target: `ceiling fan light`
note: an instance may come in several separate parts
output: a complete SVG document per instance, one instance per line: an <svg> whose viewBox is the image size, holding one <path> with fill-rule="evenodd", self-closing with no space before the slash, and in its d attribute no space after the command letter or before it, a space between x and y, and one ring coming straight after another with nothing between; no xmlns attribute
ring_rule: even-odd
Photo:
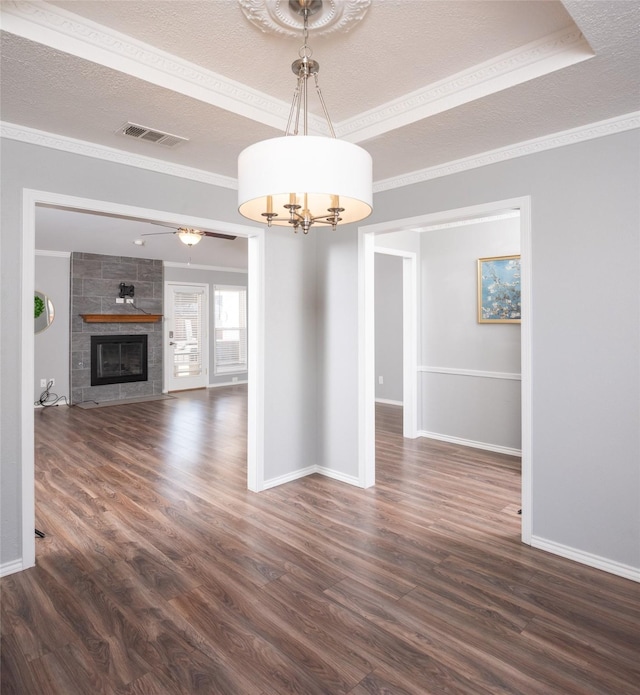
<svg viewBox="0 0 640 695"><path fill-rule="evenodd" d="M180 229L177 233L178 237L181 242L190 247L195 245L200 242L203 236L202 232L192 229Z"/></svg>

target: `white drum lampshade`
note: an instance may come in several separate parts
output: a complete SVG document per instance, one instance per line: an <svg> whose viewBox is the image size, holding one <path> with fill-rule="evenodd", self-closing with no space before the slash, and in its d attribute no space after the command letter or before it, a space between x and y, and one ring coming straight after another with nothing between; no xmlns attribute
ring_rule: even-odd
<svg viewBox="0 0 640 695"><path fill-rule="evenodd" d="M248 147L240 153L238 160L238 193L239 213L253 221L266 222L264 213L272 211L279 216L273 219L273 224L289 226L287 205L293 201L301 206L301 210L308 209L314 218L328 215L331 207L345 208L340 214L343 223L356 222L368 216L372 210L372 160L370 154L356 145L332 137L308 136L285 136L262 141Z"/></svg>

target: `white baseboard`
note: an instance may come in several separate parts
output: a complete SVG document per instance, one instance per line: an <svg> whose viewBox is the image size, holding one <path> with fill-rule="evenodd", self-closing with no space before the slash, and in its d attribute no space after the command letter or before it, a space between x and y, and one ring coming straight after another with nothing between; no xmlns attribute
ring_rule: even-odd
<svg viewBox="0 0 640 695"><path fill-rule="evenodd" d="M291 473L280 476L264 481L262 490L265 490L302 478L317 472L316 466L311 466L304 469L297 470Z"/></svg>
<svg viewBox="0 0 640 695"><path fill-rule="evenodd" d="M538 537L534 536L531 539L531 546L536 548L577 562L636 582L640 582L640 569L582 551Z"/></svg>
<svg viewBox="0 0 640 695"><path fill-rule="evenodd" d="M338 471L322 466L309 466L309 467L281 476L264 481L263 490L269 489L316 473L335 480L357 487L363 487L358 477L344 474Z"/></svg>
<svg viewBox="0 0 640 695"><path fill-rule="evenodd" d="M4 577L9 575L15 573L19 572L25 569L23 565L22 558L11 562L5 563L0 566L0 577Z"/></svg>
<svg viewBox="0 0 640 695"><path fill-rule="evenodd" d="M375 398L375 402L378 403L392 405L399 406L403 406L403 401L391 400L389 399Z"/></svg>
<svg viewBox="0 0 640 695"><path fill-rule="evenodd" d="M522 450L484 442L480 442L437 433L420 430L418 436L437 440L459 445L464 446L520 457L522 454Z"/></svg>
<svg viewBox="0 0 640 695"><path fill-rule="evenodd" d="M363 487L358 477L344 474L338 471L321 466L317 466L315 471L319 474L332 479L354 486L362 488Z"/></svg>
<svg viewBox="0 0 640 695"><path fill-rule="evenodd" d="M213 383L207 384L206 388L213 388L227 386L233 386L237 385L246 384L249 382L246 379L241 381L229 382L217 383ZM167 390L163 389L162 392L164 395L171 393Z"/></svg>

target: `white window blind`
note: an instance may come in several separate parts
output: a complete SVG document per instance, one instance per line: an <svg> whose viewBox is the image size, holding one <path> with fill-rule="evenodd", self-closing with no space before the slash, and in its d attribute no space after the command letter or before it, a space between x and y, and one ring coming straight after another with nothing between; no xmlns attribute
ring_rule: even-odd
<svg viewBox="0 0 640 695"><path fill-rule="evenodd" d="M200 292L187 293L176 292L174 296L174 376L179 377L199 376L202 372L202 337L201 328L202 305L204 294Z"/></svg>
<svg viewBox="0 0 640 695"><path fill-rule="evenodd" d="M214 286L214 302L215 306L214 321L215 346L214 350L215 358L215 374L222 374L247 371L247 329L246 288L231 286Z"/></svg>

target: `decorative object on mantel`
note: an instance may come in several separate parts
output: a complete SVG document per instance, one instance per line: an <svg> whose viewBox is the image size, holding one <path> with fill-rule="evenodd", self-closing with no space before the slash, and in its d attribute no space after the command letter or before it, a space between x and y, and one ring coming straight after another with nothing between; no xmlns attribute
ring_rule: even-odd
<svg viewBox="0 0 640 695"><path fill-rule="evenodd" d="M247 19L265 33L270 33L293 37L299 36L303 25L296 15L299 4L297 0L293 0L294 12L287 11L287 5L292 6L292 2L288 3L284 0L238 0L241 8ZM313 31L315 36L336 32L348 32L359 22L363 19L371 4L371 0L324 0L309 27ZM307 5L318 6L318 0L308 0Z"/></svg>
<svg viewBox="0 0 640 695"><path fill-rule="evenodd" d="M147 323L158 322L162 320L163 316L162 314L80 314L85 323Z"/></svg>
<svg viewBox="0 0 640 695"><path fill-rule="evenodd" d="M251 220L279 226L292 226L296 233L301 228L306 235L314 223L329 224L335 232L338 223L353 223L365 218L372 212L372 159L367 151L355 144L337 139L318 82L319 63L311 58L312 51L307 42L309 17L322 10L323 0L289 0L289 7L303 17L303 43L299 51L300 58L293 62L292 70L297 77L297 83L284 136L261 141L244 149L238 157L238 202L240 214ZM313 74L316 89L331 137L308 135L308 79ZM298 131L302 119L302 136Z"/></svg>

